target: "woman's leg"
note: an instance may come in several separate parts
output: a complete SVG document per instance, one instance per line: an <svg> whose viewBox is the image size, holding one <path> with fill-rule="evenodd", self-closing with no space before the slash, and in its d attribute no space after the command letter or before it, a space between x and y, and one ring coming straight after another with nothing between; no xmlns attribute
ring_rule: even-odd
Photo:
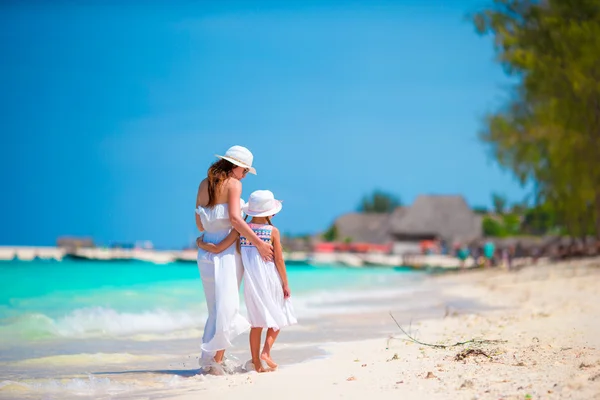
<svg viewBox="0 0 600 400"><path fill-rule="evenodd" d="M239 293L237 277L237 264L234 253L231 254L223 254L219 257L215 257L211 266L213 271L207 271L202 277L206 292L207 302L212 304L210 313L214 314L211 334L206 330L207 335L203 341L202 348L203 352L212 352L213 357L217 355L216 362L223 359L219 352L232 346L231 341L238 335L250 329L250 324L239 312Z"/></svg>
<svg viewBox="0 0 600 400"><path fill-rule="evenodd" d="M261 355L261 359L265 361L270 368L274 369L278 366L271 358L270 352L275 341L279 333L279 330L275 330L272 328L268 328L263 349Z"/></svg>
<svg viewBox="0 0 600 400"><path fill-rule="evenodd" d="M206 301L208 312L208 317L205 325L202 339L202 343L207 343L213 338L216 332L216 292L215 283L214 264L207 261L199 261L198 265ZM201 364L207 364L208 360L212 358L216 359L216 354L212 352L208 352L202 351Z"/></svg>
<svg viewBox="0 0 600 400"><path fill-rule="evenodd" d="M259 356L261 342L262 328L255 328L251 328L249 337L251 354L252 358L252 362L257 372L266 372L262 367L261 360Z"/></svg>

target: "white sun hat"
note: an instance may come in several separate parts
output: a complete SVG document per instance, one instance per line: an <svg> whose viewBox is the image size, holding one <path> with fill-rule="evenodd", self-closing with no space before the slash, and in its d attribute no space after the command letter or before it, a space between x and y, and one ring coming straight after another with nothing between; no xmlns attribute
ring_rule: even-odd
<svg viewBox="0 0 600 400"><path fill-rule="evenodd" d="M233 164L248 169L250 173L256 175L256 170L252 166L253 159L253 155L246 147L236 145L229 148L226 152L224 156L216 155L216 157L227 160Z"/></svg>
<svg viewBox="0 0 600 400"><path fill-rule="evenodd" d="M257 190L250 194L249 201L242 207L242 211L249 216L260 217L271 216L276 214L282 210L282 203L280 200L276 200L272 192L268 190Z"/></svg>

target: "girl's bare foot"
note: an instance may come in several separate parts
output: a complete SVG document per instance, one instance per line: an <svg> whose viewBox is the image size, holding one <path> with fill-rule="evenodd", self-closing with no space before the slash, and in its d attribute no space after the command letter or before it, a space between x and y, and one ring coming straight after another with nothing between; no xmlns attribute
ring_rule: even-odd
<svg viewBox="0 0 600 400"><path fill-rule="evenodd" d="M270 355L266 354L267 353L262 353L261 355L261 359L265 361L268 366L272 369L275 369L279 366L271 359Z"/></svg>
<svg viewBox="0 0 600 400"><path fill-rule="evenodd" d="M252 362L254 366L256 372L260 373L267 372L263 367L261 362L260 359L258 360L252 360Z"/></svg>

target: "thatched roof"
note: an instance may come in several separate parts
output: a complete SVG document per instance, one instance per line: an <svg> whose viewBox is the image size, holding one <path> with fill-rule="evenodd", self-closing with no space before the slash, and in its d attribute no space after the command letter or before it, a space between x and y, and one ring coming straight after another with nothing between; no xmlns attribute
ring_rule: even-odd
<svg viewBox="0 0 600 400"><path fill-rule="evenodd" d="M392 214L386 213L350 213L340 216L335 222L338 236L338 240L342 241L348 238L355 242L359 242L377 244L384 244L392 241L389 231L389 226Z"/></svg>
<svg viewBox="0 0 600 400"><path fill-rule="evenodd" d="M422 195L417 198L412 206L400 217L394 219L391 228L391 232L395 237L402 236L406 237L417 236L430 236L439 237L451 241L469 241L482 236L482 230L481 217L473 212L462 196L432 195Z"/></svg>
<svg viewBox="0 0 600 400"><path fill-rule="evenodd" d="M91 248L95 247L93 239L89 237L59 237L57 240L57 247L64 248L70 251L74 250L78 248Z"/></svg>

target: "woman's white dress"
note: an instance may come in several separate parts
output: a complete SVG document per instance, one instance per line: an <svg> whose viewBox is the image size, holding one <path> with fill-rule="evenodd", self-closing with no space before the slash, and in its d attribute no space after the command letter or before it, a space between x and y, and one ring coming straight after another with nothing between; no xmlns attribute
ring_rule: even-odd
<svg viewBox="0 0 600 400"><path fill-rule="evenodd" d="M216 351L229 348L233 339L250 328L250 324L239 312L239 289L243 273L243 268L240 255L235 244L218 254L209 253L199 249L197 259L198 265L207 303L208 315L202 339L200 365L205 366L211 365ZM223 240L233 230L229 218L228 204L218 204L210 208L198 207L196 211L199 215L205 231L203 241L216 244Z"/></svg>
<svg viewBox="0 0 600 400"><path fill-rule="evenodd" d="M244 296L249 320L252 327L273 328L277 330L283 327L297 323L291 300L284 297L281 279L274 262L265 262L256 248L244 237L240 236L242 261L244 266ZM271 244L272 225L250 224L250 226L260 239Z"/></svg>

